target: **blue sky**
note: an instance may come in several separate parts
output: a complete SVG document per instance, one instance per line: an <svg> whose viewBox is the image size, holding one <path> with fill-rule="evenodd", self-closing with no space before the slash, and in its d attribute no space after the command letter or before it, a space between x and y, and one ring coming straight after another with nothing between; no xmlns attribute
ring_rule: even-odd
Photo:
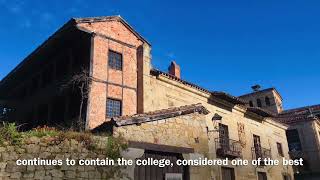
<svg viewBox="0 0 320 180"><path fill-rule="evenodd" d="M175 60L182 67L182 78L211 90L225 91L234 95L240 95L251 91L250 86L254 84L260 84L263 88L276 87L283 96L285 109L320 103L320 9L320 1L296 0L233 0L219 1L215 0L207 1L182 1L164 0L158 1L142 0L136 1L112 0L92 1L78 0L61 1L21 0L0 0L0 80L23 59L64 23L72 17L100 16L120 14L139 32L152 43L153 65L159 69L166 70L171 60Z"/></svg>

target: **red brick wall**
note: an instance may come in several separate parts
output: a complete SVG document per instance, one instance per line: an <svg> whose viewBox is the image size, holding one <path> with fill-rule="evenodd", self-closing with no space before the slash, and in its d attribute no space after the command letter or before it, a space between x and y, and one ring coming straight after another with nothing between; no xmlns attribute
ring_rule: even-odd
<svg viewBox="0 0 320 180"><path fill-rule="evenodd" d="M93 128L108 120L106 117L106 102L107 98L112 98L122 100L122 115L131 115L137 113L137 47L143 43L128 29L119 21L107 21L109 22L83 23L77 25L82 27L117 40L134 46L135 47L130 47L121 43L96 35L93 40L92 70L92 76L98 79L110 83L97 82L93 82L89 99L87 116L88 128L92 129ZM123 70L120 71L108 68L108 51L111 50L122 54L123 64Z"/></svg>

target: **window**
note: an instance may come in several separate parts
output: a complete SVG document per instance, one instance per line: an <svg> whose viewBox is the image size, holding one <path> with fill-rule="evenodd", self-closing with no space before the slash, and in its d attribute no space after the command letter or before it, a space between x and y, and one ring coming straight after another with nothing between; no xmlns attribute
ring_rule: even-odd
<svg viewBox="0 0 320 180"><path fill-rule="evenodd" d="M235 173L233 168L221 167L222 179L223 180L235 180Z"/></svg>
<svg viewBox="0 0 320 180"><path fill-rule="evenodd" d="M267 174L264 172L258 172L258 180L267 180Z"/></svg>
<svg viewBox="0 0 320 180"><path fill-rule="evenodd" d="M261 145L261 143L260 136L258 136L254 134L253 135L253 145L254 157L255 155L254 159L263 158L262 150Z"/></svg>
<svg viewBox="0 0 320 180"><path fill-rule="evenodd" d="M249 101L249 106L252 107L253 107L253 102L251 101Z"/></svg>
<svg viewBox="0 0 320 180"><path fill-rule="evenodd" d="M291 179L290 175L283 175L283 180L291 180Z"/></svg>
<svg viewBox="0 0 320 180"><path fill-rule="evenodd" d="M277 142L277 146L278 154L282 157L284 157L282 146L282 144Z"/></svg>
<svg viewBox="0 0 320 180"><path fill-rule="evenodd" d="M122 55L119 53L113 51L109 51L109 55L108 64L110 68L118 70L122 70Z"/></svg>
<svg viewBox="0 0 320 180"><path fill-rule="evenodd" d="M297 130L298 129L293 129L291 130L287 130L286 133L289 147L289 151L302 151L301 143L300 141L299 134Z"/></svg>
<svg viewBox="0 0 320 180"><path fill-rule="evenodd" d="M257 99L257 105L258 107L262 107L262 104L260 99Z"/></svg>
<svg viewBox="0 0 320 180"><path fill-rule="evenodd" d="M110 118L114 117L121 116L121 101L112 99L107 99L107 117Z"/></svg>
<svg viewBox="0 0 320 180"><path fill-rule="evenodd" d="M270 98L266 96L265 98L265 102L267 106L268 106L272 105L270 103Z"/></svg>

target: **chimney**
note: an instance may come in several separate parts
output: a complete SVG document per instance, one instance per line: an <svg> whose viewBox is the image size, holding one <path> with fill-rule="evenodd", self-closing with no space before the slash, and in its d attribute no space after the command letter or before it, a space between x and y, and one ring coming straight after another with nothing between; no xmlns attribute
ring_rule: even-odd
<svg viewBox="0 0 320 180"><path fill-rule="evenodd" d="M170 74L180 79L181 77L180 70L180 66L174 61L172 61L168 69L169 73Z"/></svg>

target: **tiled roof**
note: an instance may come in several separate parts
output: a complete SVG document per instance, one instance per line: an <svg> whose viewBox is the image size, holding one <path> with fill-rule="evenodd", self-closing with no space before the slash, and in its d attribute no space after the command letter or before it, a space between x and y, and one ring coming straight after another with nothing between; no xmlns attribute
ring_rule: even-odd
<svg viewBox="0 0 320 180"><path fill-rule="evenodd" d="M293 115L289 116L278 116L273 119L275 120L282 123L287 124L293 124L301 122L312 121L312 120L316 120L318 119L314 116L310 115Z"/></svg>
<svg viewBox="0 0 320 180"><path fill-rule="evenodd" d="M157 69L152 69L151 72L152 75L159 76L157 75L162 75L168 78L181 83L185 85L196 89L203 92L208 93L209 93L214 97L225 100L232 103L237 104L247 104L246 101L243 100L237 97L231 95L227 93L219 91L210 91L197 85L187 81L181 79L175 76L165 72L161 71Z"/></svg>
<svg viewBox="0 0 320 180"><path fill-rule="evenodd" d="M280 113L275 119L276 120L283 123L288 124L292 124L296 123L309 121L316 120L318 115L319 118L320 112L320 105L312 105L314 106L309 106L292 109L286 110Z"/></svg>
<svg viewBox="0 0 320 180"><path fill-rule="evenodd" d="M247 110L250 112L252 112L259 115L263 117L275 117L275 114L265 109L264 109L257 107L247 107Z"/></svg>
<svg viewBox="0 0 320 180"><path fill-rule="evenodd" d="M112 118L112 122L113 120L117 126L122 126L134 124L139 124L147 122L156 121L160 120L179 116L194 113L196 112L207 115L210 112L203 106L199 103L200 104L195 104L178 107L171 108L160 110L150 112L141 114L138 114L130 116L126 116L116 117Z"/></svg>
<svg viewBox="0 0 320 180"><path fill-rule="evenodd" d="M196 89L202 91L206 93L211 93L210 91L197 85L181 79L175 76L165 72L153 68L150 73L155 76L156 76L162 75L168 78L179 82L185 85Z"/></svg>
<svg viewBox="0 0 320 180"><path fill-rule="evenodd" d="M284 110L284 111L280 113L280 115L297 114L301 114L310 113L310 109L312 113L313 112L319 112L320 114L320 104L316 105L308 106L297 108L286 110Z"/></svg>
<svg viewBox="0 0 320 180"><path fill-rule="evenodd" d="M219 91L214 91L210 93L212 94L211 95L214 97L215 97L225 100L229 102L231 102L235 104L239 104L243 105L248 104L246 101L239 98L231 95L227 93Z"/></svg>

